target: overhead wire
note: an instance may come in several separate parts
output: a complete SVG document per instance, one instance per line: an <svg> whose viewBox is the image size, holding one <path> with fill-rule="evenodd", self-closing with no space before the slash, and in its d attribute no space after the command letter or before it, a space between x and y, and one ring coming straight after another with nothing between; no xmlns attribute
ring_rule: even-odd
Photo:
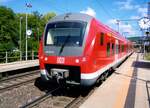
<svg viewBox="0 0 150 108"><path fill-rule="evenodd" d="M100 8L103 9L103 10L106 14L107 16L113 19L115 19L109 12L108 10L107 12L107 10L102 4L100 1L96 0L97 3Z"/></svg>

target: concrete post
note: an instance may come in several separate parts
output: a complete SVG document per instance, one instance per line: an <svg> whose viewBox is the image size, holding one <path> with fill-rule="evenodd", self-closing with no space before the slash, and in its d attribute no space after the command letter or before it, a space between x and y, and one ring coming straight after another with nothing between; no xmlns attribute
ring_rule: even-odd
<svg viewBox="0 0 150 108"><path fill-rule="evenodd" d="M6 59L5 63L8 63L8 54L6 50L5 61Z"/></svg>

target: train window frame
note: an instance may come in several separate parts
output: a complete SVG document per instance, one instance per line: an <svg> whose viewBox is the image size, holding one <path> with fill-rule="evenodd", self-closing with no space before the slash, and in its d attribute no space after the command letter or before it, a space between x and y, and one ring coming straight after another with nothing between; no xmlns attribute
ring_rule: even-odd
<svg viewBox="0 0 150 108"><path fill-rule="evenodd" d="M103 46L104 44L104 35L105 35L102 31L100 34L100 45Z"/></svg>
<svg viewBox="0 0 150 108"><path fill-rule="evenodd" d="M84 27L82 28L81 29L80 36L79 37L81 38L82 42L78 42L75 44L76 46L74 47L79 47L83 46L84 42L83 44L84 40L84 38L86 31L87 26L87 22L81 21L76 21L73 20L69 21L60 21L52 22L48 23L45 29L44 38L44 45L47 46L54 46L58 47L62 45L55 45L54 42L50 41L47 43L47 40L49 29L50 31L49 27L50 25L54 25L54 28L58 28L60 27L55 27L57 23L58 24L61 23L59 24L63 23L61 24L65 23L69 23L67 24L72 23L77 23L82 25ZM66 45L67 46L71 47L69 46L75 46L73 45L68 45L70 44ZM71 35L70 37L72 37ZM78 43L80 44L77 44Z"/></svg>
<svg viewBox="0 0 150 108"><path fill-rule="evenodd" d="M111 45L109 41L107 44L107 50L106 48L107 52L107 56L110 56L111 52L111 46L109 45Z"/></svg>
<svg viewBox="0 0 150 108"><path fill-rule="evenodd" d="M118 45L118 53L122 52L120 50L120 42Z"/></svg>
<svg viewBox="0 0 150 108"><path fill-rule="evenodd" d="M115 53L118 54L119 53L118 48L119 45L117 43L115 46Z"/></svg>
<svg viewBox="0 0 150 108"><path fill-rule="evenodd" d="M124 52L124 45L122 45L121 48L121 52Z"/></svg>
<svg viewBox="0 0 150 108"><path fill-rule="evenodd" d="M113 42L111 46L112 50L112 55L116 54L115 53L115 44Z"/></svg>

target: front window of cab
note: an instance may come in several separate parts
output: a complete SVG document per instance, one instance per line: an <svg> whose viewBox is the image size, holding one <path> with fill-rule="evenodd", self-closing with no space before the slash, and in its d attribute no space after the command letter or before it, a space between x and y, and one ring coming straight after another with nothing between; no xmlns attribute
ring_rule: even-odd
<svg viewBox="0 0 150 108"><path fill-rule="evenodd" d="M56 22L54 23L49 23L47 26L45 36L45 45L48 46L48 45L51 46L64 46L62 45L69 46L82 46L83 42L84 35L86 26L86 23L84 22Z"/></svg>

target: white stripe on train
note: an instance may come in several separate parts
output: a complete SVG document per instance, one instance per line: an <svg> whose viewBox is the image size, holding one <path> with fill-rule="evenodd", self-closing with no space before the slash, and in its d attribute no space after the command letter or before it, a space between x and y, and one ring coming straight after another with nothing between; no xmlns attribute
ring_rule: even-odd
<svg viewBox="0 0 150 108"><path fill-rule="evenodd" d="M124 56L118 60L117 60L110 64L101 69L100 69L97 71L93 73L81 74L81 79L94 79L98 77L104 72L108 70L108 69L112 67L118 63L122 61L128 56L130 55L130 53Z"/></svg>

